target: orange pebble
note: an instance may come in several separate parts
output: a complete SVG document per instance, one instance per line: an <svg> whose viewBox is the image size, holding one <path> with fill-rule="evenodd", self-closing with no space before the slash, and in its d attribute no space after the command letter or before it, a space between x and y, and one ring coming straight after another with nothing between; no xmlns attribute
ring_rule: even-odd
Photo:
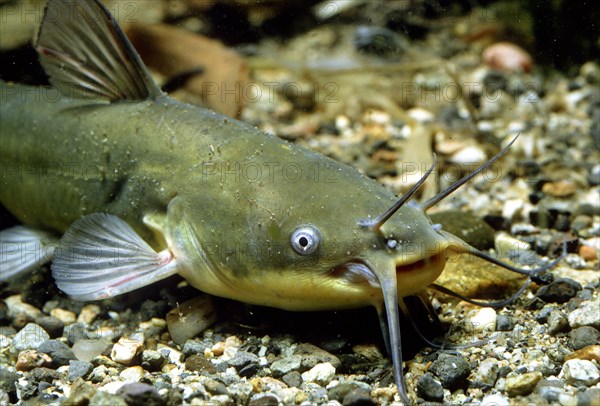
<svg viewBox="0 0 600 406"><path fill-rule="evenodd" d="M597 251L594 247L586 245L582 245L579 249L579 254L581 257L587 261L592 261L596 259L597 259Z"/></svg>
<svg viewBox="0 0 600 406"><path fill-rule="evenodd" d="M507 42L498 42L486 48L483 53L483 61L489 66L496 69L514 72L522 71L523 72L530 72L533 66L533 61L530 55L522 48L514 44Z"/></svg>

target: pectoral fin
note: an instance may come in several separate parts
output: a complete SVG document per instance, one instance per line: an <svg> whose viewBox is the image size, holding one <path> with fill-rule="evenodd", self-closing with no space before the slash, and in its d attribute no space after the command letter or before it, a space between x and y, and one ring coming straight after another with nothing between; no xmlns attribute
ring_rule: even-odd
<svg viewBox="0 0 600 406"><path fill-rule="evenodd" d="M55 258L52 264L52 273L59 288L73 298L79 300L96 300L111 297L131 291L156 282L177 273L177 264L169 249L157 253L125 222L114 215L95 213L79 219L65 232L55 253Z"/></svg>
<svg viewBox="0 0 600 406"><path fill-rule="evenodd" d="M51 260L56 246L58 242L57 238L46 232L22 226L18 226L0 231L0 281L5 281L18 275L26 273L33 270Z"/></svg>

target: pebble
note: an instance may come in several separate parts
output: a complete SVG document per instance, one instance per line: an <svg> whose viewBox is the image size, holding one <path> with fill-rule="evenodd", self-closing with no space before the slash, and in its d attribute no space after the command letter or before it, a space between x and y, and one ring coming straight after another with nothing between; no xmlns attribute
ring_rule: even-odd
<svg viewBox="0 0 600 406"><path fill-rule="evenodd" d="M513 318L507 315L498 315L496 319L496 331L512 331L515 325Z"/></svg>
<svg viewBox="0 0 600 406"><path fill-rule="evenodd" d="M117 390L116 394L124 399L128 405L160 406L165 405L165 402L155 388L151 385L144 383L131 383L123 385L120 389Z"/></svg>
<svg viewBox="0 0 600 406"><path fill-rule="evenodd" d="M335 375L336 370L334 366L329 362L325 362L316 365L312 368L301 375L304 382L316 383L323 386L328 384L332 380Z"/></svg>
<svg viewBox="0 0 600 406"><path fill-rule="evenodd" d="M31 320L35 320L42 316L42 312L36 307L22 301L20 295L14 295L8 297L4 299L8 309L8 314L10 317L14 317L19 314L23 313L27 315Z"/></svg>
<svg viewBox="0 0 600 406"><path fill-rule="evenodd" d="M71 360L69 363L69 370L67 379L72 382L79 378L84 378L93 370L93 366L90 362L84 361L75 360Z"/></svg>
<svg viewBox="0 0 600 406"><path fill-rule="evenodd" d="M141 381L144 376L144 369L140 366L132 366L134 367L129 367L120 372L119 377L125 381L128 382L137 382Z"/></svg>
<svg viewBox="0 0 600 406"><path fill-rule="evenodd" d="M492 308L484 307L479 309L471 311L467 315L465 319L465 330L468 332L473 332L494 331L496 328L497 312Z"/></svg>
<svg viewBox="0 0 600 406"><path fill-rule="evenodd" d="M35 323L29 323L22 328L14 337L11 344L11 352L15 355L22 351L32 349L37 349L40 344L50 339L48 333Z"/></svg>
<svg viewBox="0 0 600 406"><path fill-rule="evenodd" d="M495 383L498 377L499 368L497 359L492 358L487 358L480 363L477 370L475 374L475 380L483 383L487 385L493 386Z"/></svg>
<svg viewBox="0 0 600 406"><path fill-rule="evenodd" d="M492 394L484 396L482 400L480 405L487 406L510 406L509 399L504 396L500 394Z"/></svg>
<svg viewBox="0 0 600 406"><path fill-rule="evenodd" d="M522 48L510 42L498 42L491 45L484 50L482 56L483 62L492 68L512 72L529 72L533 66L533 61L530 55Z"/></svg>
<svg viewBox="0 0 600 406"><path fill-rule="evenodd" d="M302 377L299 371L292 371L282 376L282 381L291 387L300 387L302 383Z"/></svg>
<svg viewBox="0 0 600 406"><path fill-rule="evenodd" d="M44 316L37 319L35 323L41 327L48 333L51 338L57 338L62 336L64 329L65 325L63 321L55 317L51 316Z"/></svg>
<svg viewBox="0 0 600 406"><path fill-rule="evenodd" d="M444 394L444 390L441 383L435 379L431 374L427 373L422 375L417 382L417 394L424 399L437 402L442 402Z"/></svg>
<svg viewBox="0 0 600 406"><path fill-rule="evenodd" d="M52 360L47 354L39 352L35 350L26 350L19 353L15 365L15 370L24 372L33 370L34 368L43 367L50 367L52 364Z"/></svg>
<svg viewBox="0 0 600 406"><path fill-rule="evenodd" d="M65 325L68 325L76 322L77 320L77 316L74 312L67 310L59 308L55 308L50 311L50 315L57 318L62 321Z"/></svg>
<svg viewBox="0 0 600 406"><path fill-rule="evenodd" d="M83 307L77 317L76 322L85 324L90 325L98 316L101 312L100 306L93 304L88 304Z"/></svg>
<svg viewBox="0 0 600 406"><path fill-rule="evenodd" d="M211 361L207 359L202 355L195 354L187 358L185 362L185 369L189 371L196 372L202 375L210 374L214 374L216 371L216 367Z"/></svg>
<svg viewBox="0 0 600 406"><path fill-rule="evenodd" d="M167 328L174 342L179 344L183 344L189 339L194 337L214 323L217 319L217 315L212 298L208 295L201 295L185 302L169 311L166 316Z"/></svg>
<svg viewBox="0 0 600 406"><path fill-rule="evenodd" d="M272 372L274 377L280 377L289 373L300 369L302 358L302 356L298 355L292 355L292 356L280 359L276 361L271 364L270 368Z"/></svg>
<svg viewBox="0 0 600 406"><path fill-rule="evenodd" d="M575 328L583 326L591 326L600 329L600 311L597 310L600 309L600 297L598 297L594 300L586 301L582 302L580 306L568 315L568 320L571 327Z"/></svg>
<svg viewBox="0 0 600 406"><path fill-rule="evenodd" d="M582 289L581 284L569 278L556 279L556 280L549 284L541 287L536 293L536 296L547 303L567 303L571 298L575 297L578 291Z"/></svg>
<svg viewBox="0 0 600 406"><path fill-rule="evenodd" d="M593 361L600 363L600 345L590 345L574 352L568 355L566 359L581 359Z"/></svg>
<svg viewBox="0 0 600 406"><path fill-rule="evenodd" d="M600 380L600 374L597 367L589 360L572 359L565 362L561 372L569 383L577 386L581 385L592 386Z"/></svg>
<svg viewBox="0 0 600 406"><path fill-rule="evenodd" d="M371 399L370 391L366 390L358 389L350 392L343 398L342 403L343 406L374 406L378 405Z"/></svg>
<svg viewBox="0 0 600 406"><path fill-rule="evenodd" d="M584 260L589 261L593 261L597 259L598 257L597 249L591 246L587 245L582 245L579 249L579 254Z"/></svg>
<svg viewBox="0 0 600 406"><path fill-rule="evenodd" d="M534 389L536 385L540 382L542 378L542 374L536 371L522 374L506 378L506 389L507 393L510 397L519 396L525 396L531 393Z"/></svg>
<svg viewBox="0 0 600 406"><path fill-rule="evenodd" d="M531 249L531 245L528 243L515 238L511 236L505 232L499 232L496 236L494 244L496 250L500 255L504 255L512 251L527 251Z"/></svg>
<svg viewBox="0 0 600 406"><path fill-rule="evenodd" d="M470 367L464 358L457 356L445 354L440 354L437 360L432 363L429 370L438 377L445 388L452 389L460 385L470 375Z"/></svg>
<svg viewBox="0 0 600 406"><path fill-rule="evenodd" d="M308 343L300 343L296 348L293 355L299 355L302 357L301 364L302 368L309 369L320 363L330 363L334 368L338 368L341 364L341 362L339 358L316 346Z"/></svg>
<svg viewBox="0 0 600 406"><path fill-rule="evenodd" d="M69 365L70 360L75 360L77 359L75 355L71 349L67 345L62 342L58 340L49 340L40 344L38 351L48 354L52 359L52 367L56 369L57 367Z"/></svg>
<svg viewBox="0 0 600 406"><path fill-rule="evenodd" d="M569 334L570 341L572 346L575 350L581 349L587 346L598 344L600 343L600 333L597 329L590 326L582 326L572 330Z"/></svg>
<svg viewBox="0 0 600 406"><path fill-rule="evenodd" d="M72 350L78 360L85 361L90 361L99 355L102 354L109 344L109 342L104 339L79 339L72 345Z"/></svg>
<svg viewBox="0 0 600 406"><path fill-rule="evenodd" d="M568 320L564 313L558 310L553 310L550 314L547 321L548 329L548 334L555 335L568 330L569 326Z"/></svg>
<svg viewBox="0 0 600 406"><path fill-rule="evenodd" d="M577 186L573 182L567 181L560 181L558 182L551 182L545 183L542 187L542 192L548 195L556 197L566 197L574 195L577 191Z"/></svg>
<svg viewBox="0 0 600 406"><path fill-rule="evenodd" d="M116 362L127 366L131 365L137 362L140 357L143 350L143 343L138 340L131 337L129 338L121 338L118 342L113 345L111 352L111 359Z"/></svg>
<svg viewBox="0 0 600 406"><path fill-rule="evenodd" d="M486 160L487 156L481 148L477 146L468 146L464 148L453 154L448 158L450 162L464 167L472 170L473 168L478 166Z"/></svg>
<svg viewBox="0 0 600 406"><path fill-rule="evenodd" d="M165 362L165 356L161 352L154 350L144 350L142 354L142 362L141 364L143 368L151 372L158 371L161 369Z"/></svg>

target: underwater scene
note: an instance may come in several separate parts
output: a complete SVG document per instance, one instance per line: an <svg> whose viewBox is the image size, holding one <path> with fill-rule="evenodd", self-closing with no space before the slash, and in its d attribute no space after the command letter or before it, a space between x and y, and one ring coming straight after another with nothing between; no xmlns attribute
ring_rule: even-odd
<svg viewBox="0 0 600 406"><path fill-rule="evenodd" d="M344 405L600 405L600 5L591 2L374 0L241 1L219 0L0 0L0 405Z"/></svg>

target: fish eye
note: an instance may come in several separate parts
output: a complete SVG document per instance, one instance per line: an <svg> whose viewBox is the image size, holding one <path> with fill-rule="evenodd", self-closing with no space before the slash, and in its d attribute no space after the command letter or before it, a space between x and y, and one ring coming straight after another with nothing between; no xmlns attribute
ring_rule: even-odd
<svg viewBox="0 0 600 406"><path fill-rule="evenodd" d="M300 226L292 233L290 241L293 249L299 254L303 255L307 255L311 254L316 251L318 247L321 240L320 234L318 229L312 226Z"/></svg>

